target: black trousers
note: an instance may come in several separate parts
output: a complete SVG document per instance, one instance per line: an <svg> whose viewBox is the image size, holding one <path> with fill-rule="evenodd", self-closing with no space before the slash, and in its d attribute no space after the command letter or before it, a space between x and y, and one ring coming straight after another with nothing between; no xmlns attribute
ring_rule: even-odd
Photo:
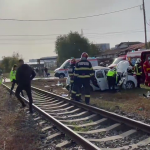
<svg viewBox="0 0 150 150"><path fill-rule="evenodd" d="M14 88L15 84L17 84L16 80L14 80L13 79L12 84L10 92L10 95L12 95L12 92ZM21 94L24 98L23 92L24 91L21 91Z"/></svg>
<svg viewBox="0 0 150 150"><path fill-rule="evenodd" d="M137 77L137 87L140 88L141 78L141 76L139 75L135 76Z"/></svg>
<svg viewBox="0 0 150 150"><path fill-rule="evenodd" d="M80 101L81 95L81 91L82 85L85 90L84 93L85 91L85 103L88 104L90 103L90 79L78 79L78 81L77 79L75 83L74 81L73 92L76 92L74 93L76 94L72 93L73 95L71 96L76 96L76 100L79 101Z"/></svg>
<svg viewBox="0 0 150 150"><path fill-rule="evenodd" d="M31 84L19 85L21 84L19 84L16 90L16 93L15 94L19 101L21 102L22 106L25 106L25 104L22 99L20 95L20 92L23 90L25 90L27 94L29 101L29 110L32 114L32 105L33 101L31 91Z"/></svg>
<svg viewBox="0 0 150 150"><path fill-rule="evenodd" d="M109 89L110 91L112 87L112 90L115 90L115 81L116 81L115 77L109 76L107 76L108 83Z"/></svg>

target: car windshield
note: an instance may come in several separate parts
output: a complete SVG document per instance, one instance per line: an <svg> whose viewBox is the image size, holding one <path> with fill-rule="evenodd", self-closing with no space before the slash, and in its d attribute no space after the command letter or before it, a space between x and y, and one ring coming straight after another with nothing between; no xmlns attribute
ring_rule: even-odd
<svg viewBox="0 0 150 150"><path fill-rule="evenodd" d="M122 58L116 58L113 62L112 64L117 64L124 59Z"/></svg>
<svg viewBox="0 0 150 150"><path fill-rule="evenodd" d="M65 68L69 66L70 64L68 60L67 60L59 67L61 68Z"/></svg>

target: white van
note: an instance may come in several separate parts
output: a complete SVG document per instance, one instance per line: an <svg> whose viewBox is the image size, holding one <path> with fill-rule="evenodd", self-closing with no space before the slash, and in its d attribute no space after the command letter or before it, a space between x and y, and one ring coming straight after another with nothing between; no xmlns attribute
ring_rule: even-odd
<svg viewBox="0 0 150 150"><path fill-rule="evenodd" d="M55 75L55 77L64 78L64 77L68 77L68 69L70 65L70 60L72 59L69 59L67 60L58 68L54 71ZM98 61L95 57L93 58L94 57L89 57L88 59L91 63L93 67L96 66L98 66ZM81 58L77 58L76 61L78 62L80 59Z"/></svg>

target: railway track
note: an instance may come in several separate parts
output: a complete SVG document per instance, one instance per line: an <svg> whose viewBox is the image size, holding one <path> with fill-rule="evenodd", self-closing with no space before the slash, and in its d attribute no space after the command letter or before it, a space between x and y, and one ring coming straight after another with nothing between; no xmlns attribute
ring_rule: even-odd
<svg viewBox="0 0 150 150"><path fill-rule="evenodd" d="M96 149L105 150L123 150L127 149L138 150L146 150L150 149L150 125L128 118L107 111L91 106L76 102L52 93L33 87L32 86L32 91L34 104L33 107L37 111L55 126L60 132L56 133L52 135L48 138L49 140L56 137L60 137L65 134L69 137L69 140L63 139L55 146L58 148L66 148L67 146L72 144L72 140L76 142L77 144L82 146L84 149L91 150L98 150ZM44 126L43 130L47 131L49 128L48 126ZM38 117L37 120L41 119L41 117ZM9 88L5 85L4 85L7 89ZM23 98L26 102L28 101L24 98Z"/></svg>

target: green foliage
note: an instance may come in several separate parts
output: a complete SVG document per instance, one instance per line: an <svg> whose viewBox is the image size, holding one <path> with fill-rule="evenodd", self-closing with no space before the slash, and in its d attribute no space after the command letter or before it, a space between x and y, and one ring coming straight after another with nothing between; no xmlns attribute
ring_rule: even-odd
<svg viewBox="0 0 150 150"><path fill-rule="evenodd" d="M3 59L0 64L0 69L2 69L4 73L9 73L12 68L14 64L18 64L18 60L21 58L19 54L17 53L12 53L14 54L10 57L3 57Z"/></svg>
<svg viewBox="0 0 150 150"><path fill-rule="evenodd" d="M58 61L59 63L63 63L66 59L68 59L72 57L76 58L80 58L80 57L82 53L82 52L86 52L90 55L88 56L94 56L98 54L99 53L97 48L94 44L90 44L87 38L83 37L77 32L71 32L67 35L64 35L58 36L55 44L55 51L57 55L58 53Z"/></svg>

